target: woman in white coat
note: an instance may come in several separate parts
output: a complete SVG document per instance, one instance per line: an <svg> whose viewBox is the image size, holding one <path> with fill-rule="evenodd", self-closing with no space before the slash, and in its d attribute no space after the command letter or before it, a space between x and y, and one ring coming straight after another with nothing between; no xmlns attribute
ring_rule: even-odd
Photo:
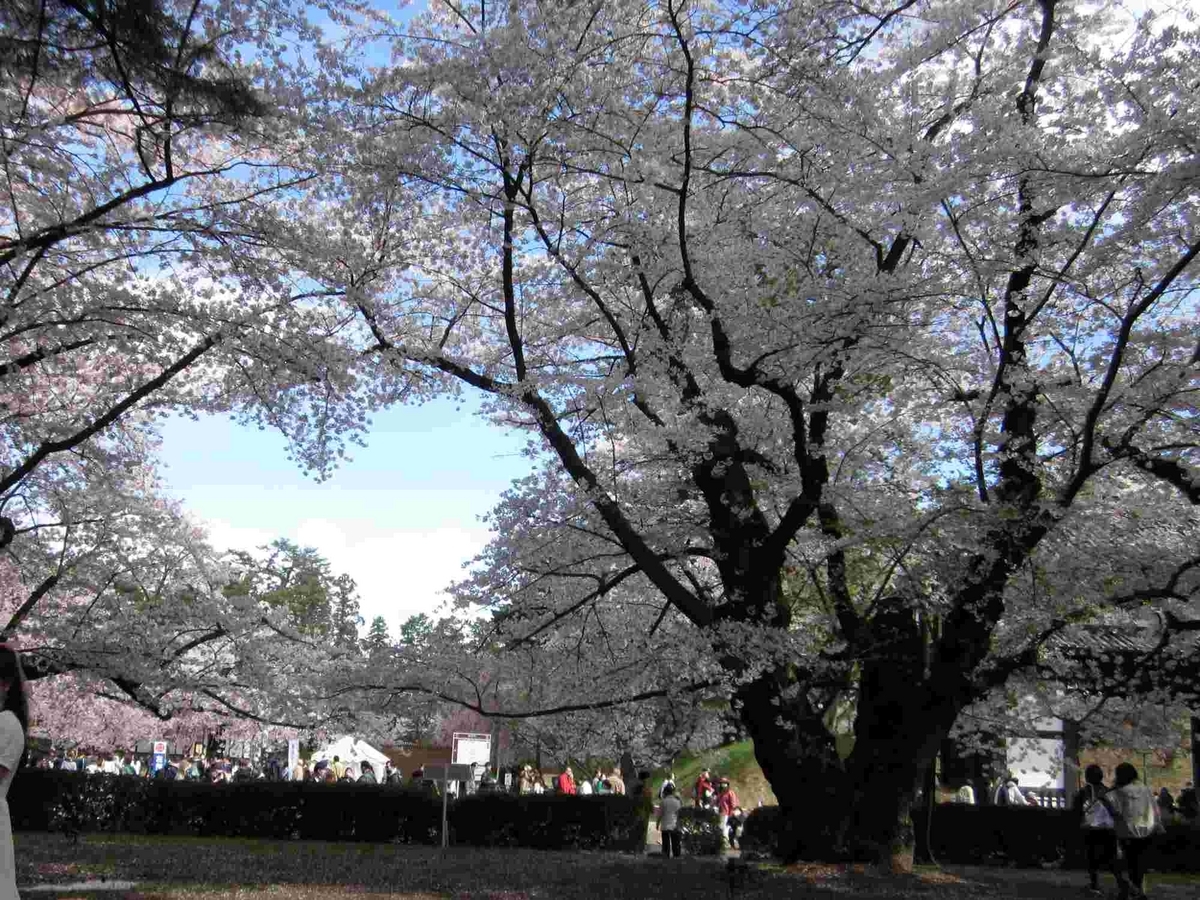
<svg viewBox="0 0 1200 900"><path fill-rule="evenodd" d="M24 679L18 655L12 647L0 643L0 900L19 900L16 884L12 829L7 800L7 792L23 754L28 723L28 710L24 688Z"/></svg>

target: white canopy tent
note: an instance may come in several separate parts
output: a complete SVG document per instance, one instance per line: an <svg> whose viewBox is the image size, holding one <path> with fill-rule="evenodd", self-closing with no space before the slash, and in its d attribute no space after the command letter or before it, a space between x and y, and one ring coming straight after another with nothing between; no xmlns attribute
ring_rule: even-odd
<svg viewBox="0 0 1200 900"><path fill-rule="evenodd" d="M387 756L364 741L355 739L348 734L338 738L327 746L314 752L312 761L327 760L331 762L336 755L341 762L347 764L359 764L364 761L370 762L377 773L382 772L383 766L388 760Z"/></svg>

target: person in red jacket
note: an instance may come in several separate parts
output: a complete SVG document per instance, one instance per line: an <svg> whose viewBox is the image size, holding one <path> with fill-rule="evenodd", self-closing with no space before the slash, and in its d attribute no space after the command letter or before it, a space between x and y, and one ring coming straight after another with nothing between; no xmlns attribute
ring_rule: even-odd
<svg viewBox="0 0 1200 900"><path fill-rule="evenodd" d="M708 806L712 797L713 791L709 770L706 767L700 774L695 782L694 791L694 805L698 808Z"/></svg>
<svg viewBox="0 0 1200 900"><path fill-rule="evenodd" d="M568 765L557 778L557 790L559 794L568 794L573 795L577 792L572 770Z"/></svg>
<svg viewBox="0 0 1200 900"><path fill-rule="evenodd" d="M716 801L720 822L720 830L723 841L729 840L728 830L730 818L739 806L738 799L727 778L720 778Z"/></svg>

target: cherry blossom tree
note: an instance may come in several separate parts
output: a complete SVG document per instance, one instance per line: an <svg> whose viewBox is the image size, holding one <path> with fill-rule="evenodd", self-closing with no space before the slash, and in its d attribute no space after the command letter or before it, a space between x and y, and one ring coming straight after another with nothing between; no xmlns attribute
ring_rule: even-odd
<svg viewBox="0 0 1200 900"><path fill-rule="evenodd" d="M177 728L196 728L195 722L251 721L257 729L278 726L308 728L337 718L337 711L324 698L322 678L328 669L359 658L357 646L329 642L329 630L311 631L286 607L246 590L245 574L209 546L204 535L175 505L154 497L126 498L123 506L106 497L103 516L89 529L77 525L41 529L46 546L57 531L58 555L49 560L9 554L0 602L10 632L18 635L28 675L41 696L88 695L104 700L93 708L110 709L115 702L140 709L130 717L133 722L184 720ZM54 571L32 592L27 585L38 581L48 564Z"/></svg>
<svg viewBox="0 0 1200 900"><path fill-rule="evenodd" d="M273 224L262 198L290 190L312 175L289 164L290 105L300 101L309 81L304 64L283 57L318 53L315 34L298 6L267 0L228 4L95 0L45 3L17 1L0 9L0 144L5 176L0 198L0 336L4 349L0 367L0 548L45 520L56 496L137 455L157 416L174 411L231 411L288 432L305 466L321 471L331 463L363 416L327 320L304 306L304 291L264 264L258 251Z"/></svg>
<svg viewBox="0 0 1200 900"><path fill-rule="evenodd" d="M1103 499L1121 489L1137 515L1165 504L1191 529L1200 492L1196 466L1196 103L1197 30L1185 16L1168 19L1120 2L894 0L880 3L639 0L563 5L436 2L409 27L366 37L392 41L394 65L346 69L336 107L312 105L311 152L328 172L293 218L304 252L280 244L279 258L338 296L337 314L356 316L365 371L399 390L482 392L495 421L527 430L550 465L502 502L483 571L459 594L499 608L494 640L561 659L574 652L594 709L719 685L746 726L799 849L880 859L912 845L908 814L916 783L963 710L1035 662L1049 637L1099 610L1168 600L1195 604L1195 541L1152 548ZM649 658L679 650L669 683L645 686ZM850 703L854 750L843 760L830 722Z"/></svg>
<svg viewBox="0 0 1200 900"><path fill-rule="evenodd" d="M313 64L323 49L305 4L259 0L231 3L107 0L15 2L0 7L0 344L0 547L5 552L4 634L25 649L29 671L122 698L162 720L192 706L277 719L315 713L306 693L281 688L289 673L317 678L325 648L292 629L286 617L225 595L227 567L179 511L163 500L153 465L159 418L174 413L226 412L285 432L302 467L325 473L364 422L365 406L337 333L339 323L309 301L313 286L299 285L262 253L279 217L265 200L291 196L314 172L296 165L293 112L313 85Z"/></svg>

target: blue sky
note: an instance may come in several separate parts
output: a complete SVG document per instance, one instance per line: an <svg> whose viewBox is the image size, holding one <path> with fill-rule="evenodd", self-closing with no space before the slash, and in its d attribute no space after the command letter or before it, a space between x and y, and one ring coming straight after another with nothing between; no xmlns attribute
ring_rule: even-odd
<svg viewBox="0 0 1200 900"><path fill-rule="evenodd" d="M225 417L173 418L163 430L163 473L168 489L209 532L214 547L251 549L282 536L324 553L336 570L357 580L364 619L383 614L395 635L399 622L416 612L433 610L442 602L441 589L464 573L462 567L487 543L487 528L477 519L491 508L513 479L530 473L533 462L519 454L526 441L522 435L490 425L473 414L474 405L442 398L419 407L397 407L375 416L367 448L354 448L353 458L322 484L307 478L286 457L284 440L278 433L240 426Z"/></svg>
<svg viewBox="0 0 1200 900"><path fill-rule="evenodd" d="M358 584L362 616L368 624L375 615L385 616L393 636L409 614L434 611L445 600L444 587L465 574L464 565L485 547L489 532L478 519L492 508L512 480L530 473L533 463L520 454L526 438L491 425L474 415L475 405L442 398L418 407L397 407L376 415L366 448L352 448L352 459L321 484L305 477L287 457L285 442L279 433L240 426L227 417L173 418L164 425L161 457L166 488L207 531L214 548L252 550L281 537L318 549L331 563L335 572L349 574ZM428 7L426 0L374 0L372 5L403 24ZM330 41L344 32L318 8L308 10ZM389 64L389 46L382 40L366 50L372 65Z"/></svg>
<svg viewBox="0 0 1200 900"><path fill-rule="evenodd" d="M514 479L530 473L533 463L521 454L525 437L493 426L474 415L475 403L441 399L416 407L399 407L377 414L365 448L353 448L352 459L321 484L308 479L286 458L285 441L278 433L239 426L225 416L170 420L163 430L163 473L168 489L208 531L215 548L253 549L282 536L322 552L338 573L348 574L358 582L363 619L384 615L394 636L400 622L415 612L433 612L445 599L441 592L448 583L464 575L463 565L484 548L489 533L479 521ZM426 7L424 0L378 0L373 5L404 22ZM389 61L383 44L373 48L369 59L378 66ZM312 10L332 38L340 31L320 11Z"/></svg>

